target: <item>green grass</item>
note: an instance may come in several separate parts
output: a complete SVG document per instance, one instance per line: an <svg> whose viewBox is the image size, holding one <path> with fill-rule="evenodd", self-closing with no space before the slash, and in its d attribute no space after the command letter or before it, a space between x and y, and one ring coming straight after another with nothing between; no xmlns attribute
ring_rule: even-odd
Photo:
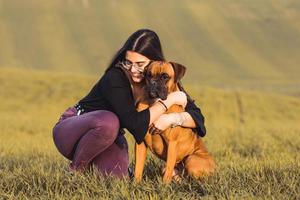
<svg viewBox="0 0 300 200"><path fill-rule="evenodd" d="M300 130L300 99L296 97L242 90L228 89L224 90L207 87L197 87L186 85L187 89L205 114L208 133L204 140L218 165L218 172L203 183L190 179L184 179L181 184L164 185L161 180L160 169L164 164L149 153L144 179L140 185L128 180L116 180L112 178L97 178L96 173L88 173L84 175L71 175L67 173L68 160L64 159L58 152L53 144L51 129L61 114L67 107L76 103L90 88L99 79L92 76L46 72L13 68L1 68L0 73L1 90L0 119L1 132L0 137L0 199L168 199L200 199L300 199L300 158L299 154L300 140L299 136ZM129 141L130 160L133 160L133 139L130 134L125 134Z"/></svg>

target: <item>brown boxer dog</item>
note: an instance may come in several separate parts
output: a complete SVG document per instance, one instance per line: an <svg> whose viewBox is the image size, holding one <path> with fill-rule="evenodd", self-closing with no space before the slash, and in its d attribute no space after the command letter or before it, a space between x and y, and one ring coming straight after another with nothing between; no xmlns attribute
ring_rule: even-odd
<svg viewBox="0 0 300 200"><path fill-rule="evenodd" d="M176 164L182 163L187 174L195 178L200 179L213 173L215 168L215 164L213 159L209 154L202 140L191 128L187 128L180 126L175 126L159 133L153 134L153 131L148 132L141 144L136 144L135 151L135 179L138 183L141 181L147 153L147 148L149 148L152 152L154 154L166 162L166 166L163 178L164 183L168 183L172 180L174 168ZM186 68L180 64L169 62L154 61L146 68L144 83L133 85L133 92L137 105L137 110L141 111L147 108L159 98L163 100L166 99L169 93L180 90L179 81L185 74ZM165 113L181 112L185 111L183 107L178 105L172 105Z"/></svg>

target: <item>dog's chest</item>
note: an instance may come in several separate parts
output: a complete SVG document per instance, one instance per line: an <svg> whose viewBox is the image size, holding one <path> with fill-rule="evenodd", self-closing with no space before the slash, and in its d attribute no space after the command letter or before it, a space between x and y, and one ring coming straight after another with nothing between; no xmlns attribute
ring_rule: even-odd
<svg viewBox="0 0 300 200"><path fill-rule="evenodd" d="M152 135L148 133L147 133L144 139L144 141L146 145L151 151L152 153L156 155L160 158L164 160L166 160L167 156L168 140L161 135L159 134Z"/></svg>
<svg viewBox="0 0 300 200"><path fill-rule="evenodd" d="M147 133L144 139L144 141L146 145L151 151L154 154L160 158L164 160L168 159L167 158L167 153L169 142L174 139L172 138L171 137L170 129L167 129L167 130L160 134L150 135L152 134ZM175 132L174 134L176 134Z"/></svg>
<svg viewBox="0 0 300 200"><path fill-rule="evenodd" d="M176 159L177 161L181 160L188 155L190 155L194 150L194 145L197 140L197 136L193 133L191 129L184 129L180 127L176 127L174 128L170 128L160 134L150 135L148 132L146 136L145 135L144 141L146 145L151 151L151 152L157 156L161 159L166 161L167 159L167 154L168 148L170 141L172 141L176 142L176 148L177 150L176 155Z"/></svg>

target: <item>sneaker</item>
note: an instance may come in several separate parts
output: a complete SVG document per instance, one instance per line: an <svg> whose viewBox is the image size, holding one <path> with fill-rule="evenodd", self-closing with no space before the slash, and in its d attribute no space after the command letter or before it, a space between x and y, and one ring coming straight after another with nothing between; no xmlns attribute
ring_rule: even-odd
<svg viewBox="0 0 300 200"><path fill-rule="evenodd" d="M134 173L132 167L128 167L128 175L130 179L133 179L134 177Z"/></svg>
<svg viewBox="0 0 300 200"><path fill-rule="evenodd" d="M80 170L76 169L72 163L70 163L67 170L67 173L71 175L74 175L82 172L82 170Z"/></svg>

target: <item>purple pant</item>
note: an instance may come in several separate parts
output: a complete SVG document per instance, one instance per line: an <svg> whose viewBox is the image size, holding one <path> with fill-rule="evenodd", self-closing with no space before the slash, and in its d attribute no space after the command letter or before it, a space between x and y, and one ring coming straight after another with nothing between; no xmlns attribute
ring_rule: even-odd
<svg viewBox="0 0 300 200"><path fill-rule="evenodd" d="M97 168L100 173L105 175L110 174L114 176L121 177L128 175L128 168L129 162L127 141L123 134L119 134L119 121L117 116L113 113L109 111L101 110L89 112L78 116L76 114L77 110L73 107L69 107L62 115L58 122L53 129L53 136L54 142L58 150L63 156L72 161L69 168L81 171L93 165Z"/></svg>

